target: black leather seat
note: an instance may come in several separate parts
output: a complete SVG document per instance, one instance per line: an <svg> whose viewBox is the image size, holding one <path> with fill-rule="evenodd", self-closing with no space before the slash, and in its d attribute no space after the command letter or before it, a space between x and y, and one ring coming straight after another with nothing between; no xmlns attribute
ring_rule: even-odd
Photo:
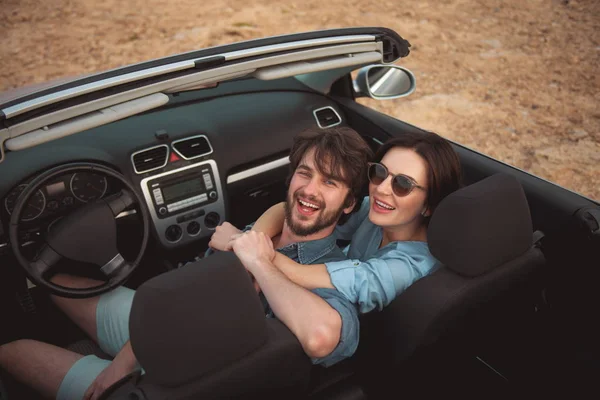
<svg viewBox="0 0 600 400"><path fill-rule="evenodd" d="M431 253L444 265L432 274L416 282L382 311L364 315L361 320L361 340L355 362L367 385L377 393L387 390L384 383L397 387L411 375L402 373L411 372L418 363L427 363L420 373L427 375L436 362L440 342L448 338L467 337L468 325L490 302L517 288L543 270L544 259L542 251L534 245L531 217L524 191L516 178L508 175L496 174L461 189L444 199L432 216L428 230L428 240Z"/></svg>
<svg viewBox="0 0 600 400"><path fill-rule="evenodd" d="M294 336L278 320L267 320L245 272L236 257L226 252L203 260L200 268L187 268L154 278L140 287L134 300L130 325L132 345L147 374L125 379L104 398L119 399L138 393L138 399L229 398L303 398L309 389L317 399L319 390L327 391L335 387L352 389L340 398L362 398L362 384L386 392L386 382L396 386L400 371L406 370L430 348L454 331L460 331L466 316L474 310L513 288L539 270L544 261L541 251L533 245L531 220L527 201L521 186L514 177L498 174L464 188L449 196L439 205L430 222L428 237L431 253L444 264L437 271L415 283L381 312L374 312L361 317L361 341L356 357L329 368L312 367ZM215 314L229 317L215 320ZM174 326L186 327L178 330Z"/></svg>
<svg viewBox="0 0 600 400"><path fill-rule="evenodd" d="M311 365L296 337L278 320L265 317L262 305L244 268L233 253L226 252L213 254L196 265L190 265L153 278L139 287L133 301L129 326L132 348L145 371L145 375L133 374L112 387L103 397L109 399L207 399L290 398L290 393L300 395L307 390Z"/></svg>

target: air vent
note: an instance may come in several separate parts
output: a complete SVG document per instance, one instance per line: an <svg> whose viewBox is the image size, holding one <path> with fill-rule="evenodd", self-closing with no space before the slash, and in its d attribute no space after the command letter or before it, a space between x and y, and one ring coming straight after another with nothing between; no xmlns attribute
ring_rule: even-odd
<svg viewBox="0 0 600 400"><path fill-rule="evenodd" d="M167 145L162 145L150 148L132 154L132 162L136 173L139 174L162 168L167 164L169 149Z"/></svg>
<svg viewBox="0 0 600 400"><path fill-rule="evenodd" d="M211 145L205 135L199 135L193 137L182 139L172 142L172 146L175 152L184 159L188 160L207 155L213 152Z"/></svg>
<svg viewBox="0 0 600 400"><path fill-rule="evenodd" d="M313 111L315 117L317 121L318 126L323 129L332 127L341 124L341 118L337 112L332 107L328 106L329 107L320 108Z"/></svg>

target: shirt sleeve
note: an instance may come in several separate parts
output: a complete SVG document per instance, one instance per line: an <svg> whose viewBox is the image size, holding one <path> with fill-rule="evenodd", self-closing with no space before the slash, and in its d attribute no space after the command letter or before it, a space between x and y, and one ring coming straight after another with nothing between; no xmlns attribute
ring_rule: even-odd
<svg viewBox="0 0 600 400"><path fill-rule="evenodd" d="M351 240L353 235L360 225L368 215L369 211L369 198L367 195L363 200L359 209L349 217L347 221L342 225L337 225L334 232L336 236L336 239L347 240Z"/></svg>
<svg viewBox="0 0 600 400"><path fill-rule="evenodd" d="M425 257L414 257L405 253L395 251L387 257L373 258L365 261L355 260L348 260L326 263L327 269L330 275L333 286L347 297L350 302L356 304L360 313L366 313L375 309L381 310L413 283L431 271L434 261Z"/></svg>
<svg viewBox="0 0 600 400"><path fill-rule="evenodd" d="M340 316L342 323L339 342L335 349L331 353L324 357L311 359L313 364L320 364L326 367L330 366L352 356L358 348L360 327L358 313L355 306L348 301L343 295L334 289L325 288L313 289L312 292L324 299Z"/></svg>

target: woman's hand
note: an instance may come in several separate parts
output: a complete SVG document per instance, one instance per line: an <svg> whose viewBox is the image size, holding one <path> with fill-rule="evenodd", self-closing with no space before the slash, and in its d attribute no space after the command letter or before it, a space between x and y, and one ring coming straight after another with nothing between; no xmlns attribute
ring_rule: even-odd
<svg viewBox="0 0 600 400"><path fill-rule="evenodd" d="M230 240L236 235L241 233L242 231L238 229L229 222L224 222L224 223L216 227L215 231L211 237L211 239L208 245L212 248L216 250L225 251L231 251L231 245Z"/></svg>

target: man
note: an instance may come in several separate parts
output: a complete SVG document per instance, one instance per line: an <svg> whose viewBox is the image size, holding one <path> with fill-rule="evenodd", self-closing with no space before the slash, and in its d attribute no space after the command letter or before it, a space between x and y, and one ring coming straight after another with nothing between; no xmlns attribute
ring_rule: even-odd
<svg viewBox="0 0 600 400"><path fill-rule="evenodd" d="M323 262L342 259L344 255L336 245L332 232L341 216L352 212L366 177L366 166L371 151L357 133L346 127L324 131L306 131L296 137L290 155L291 174L289 181L286 226L277 243L280 251L301 263ZM53 297L54 302L107 353L115 357L112 362L93 356L84 356L49 344L31 340L21 340L0 346L0 366L23 382L32 386L46 396L61 399L97 399L101 393L122 377L139 367L129 341L129 314L135 291L121 287L98 297L86 299L72 299ZM358 319L355 307L334 289L307 290L293 283L277 270L257 260L256 250L268 252L270 243L265 236L255 231L234 242L233 250L256 280L275 315L297 336L304 350L313 361L327 366L353 354L358 343ZM89 287L99 284L91 279L61 275L52 279L55 283L68 287ZM210 245L219 248L217 240L220 235L225 240L240 232L228 224L218 230Z"/></svg>

